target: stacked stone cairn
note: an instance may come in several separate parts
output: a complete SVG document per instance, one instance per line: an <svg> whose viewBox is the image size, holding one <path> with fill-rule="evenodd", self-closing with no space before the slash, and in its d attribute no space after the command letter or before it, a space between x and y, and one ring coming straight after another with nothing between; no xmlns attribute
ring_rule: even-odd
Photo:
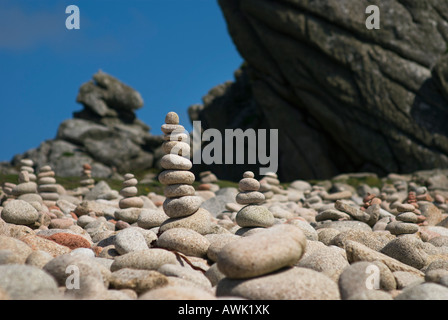
<svg viewBox="0 0 448 320"><path fill-rule="evenodd" d="M27 169L19 173L18 179L19 183L13 188L12 193L17 199L22 200L29 202L37 202L42 203L42 198L37 192L37 186L36 182L30 180L30 173Z"/></svg>
<svg viewBox="0 0 448 320"><path fill-rule="evenodd" d="M264 228L271 227L275 221L273 214L266 208L267 207L260 205L265 202L265 196L259 191L260 187L260 182L254 178L254 173L250 171L246 171L243 175L243 179L240 180L239 185L239 192L236 197L236 202L245 206L240 209L236 215L235 220L238 225L243 228L249 228L260 227Z"/></svg>
<svg viewBox="0 0 448 320"><path fill-rule="evenodd" d="M41 168L39 173L37 177L38 179L38 192L42 198L45 205L50 206L54 206L59 199L58 187L56 183L55 173L50 166L46 165Z"/></svg>
<svg viewBox="0 0 448 320"><path fill-rule="evenodd" d="M269 200L273 199L274 196L275 200L287 200L286 196L288 192L284 189L281 187L280 182L278 178L278 175L274 172L267 172L264 176L260 181L260 191L264 194L266 199Z"/></svg>
<svg viewBox="0 0 448 320"><path fill-rule="evenodd" d="M7 200L10 199L14 199L13 190L16 186L16 184L9 182L4 182L2 185L2 189L6 196Z"/></svg>
<svg viewBox="0 0 448 320"><path fill-rule="evenodd" d="M121 220L131 224L136 222L141 212L144 205L143 199L138 196L137 197L138 191L137 187L138 181L132 173L126 173L124 176L124 180L122 184L122 189L120 190L120 194L123 198L118 201L119 209L115 211L115 217L119 220Z"/></svg>
<svg viewBox="0 0 448 320"><path fill-rule="evenodd" d="M95 181L92 177L92 173L91 169L92 169L90 165L86 163L86 164L83 165L82 175L81 177L80 184L82 188L86 188L89 190L91 190L95 185Z"/></svg>
<svg viewBox="0 0 448 320"><path fill-rule="evenodd" d="M166 198L163 204L163 209L165 213L169 218L160 226L159 233L166 231L167 229L180 227L189 228L201 234L207 234L210 222L210 213L206 210L200 207L203 201L201 197L195 195L195 189L192 185L195 180L195 175L189 171L192 167L192 163L190 160L190 146L187 142L189 138L183 126L179 124L179 116L174 112L170 112L166 115L165 122L161 128L164 135L163 149L165 154L161 159L161 165L164 170L158 176L159 181L165 186L164 193Z"/></svg>
<svg viewBox="0 0 448 320"><path fill-rule="evenodd" d="M27 171L29 176L29 180L32 182L35 182L37 178L34 172L34 167L33 169L34 163L31 159L22 159L20 162L21 166L20 168L20 172L23 171Z"/></svg>
<svg viewBox="0 0 448 320"><path fill-rule="evenodd" d="M208 190L214 192L218 191L221 188L215 183L219 180L218 179L215 174L210 171L202 171L204 172L200 172L199 176L201 184L200 186L199 184L198 190Z"/></svg>

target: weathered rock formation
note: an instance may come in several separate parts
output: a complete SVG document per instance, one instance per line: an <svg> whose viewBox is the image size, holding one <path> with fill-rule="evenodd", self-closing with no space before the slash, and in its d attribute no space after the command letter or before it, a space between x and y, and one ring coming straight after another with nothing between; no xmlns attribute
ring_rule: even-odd
<svg viewBox="0 0 448 320"><path fill-rule="evenodd" d="M80 89L77 99L84 107L80 112L74 112L74 118L66 120L60 124L55 139L42 142L38 148L30 150L21 155L16 155L12 161L14 166L23 158L28 158L33 160L37 168L49 164L54 170L57 176L79 176L82 164L87 163L91 165L93 177L107 177L116 172L136 171L153 167L154 161L154 152L163 142L163 136L154 136L149 133L150 128L136 117L135 111L143 106L143 100L138 92L106 73L100 71L93 76L93 80L83 84Z"/></svg>
<svg viewBox="0 0 448 320"><path fill-rule="evenodd" d="M235 82L221 85L211 90L205 98L202 106L195 105L190 108L190 118L202 120L202 128L271 128L279 130L279 178L283 181L298 179L327 178L342 172L368 171L383 174L390 172L406 173L418 170L448 167L448 55L447 51L448 33L448 2L433 0L425 1L309 0L220 0L219 2L235 45L246 62L236 74ZM376 4L380 10L380 30L368 30L365 25L367 5ZM229 168L211 167L220 179L229 175ZM238 177L239 171L233 174L233 178Z"/></svg>

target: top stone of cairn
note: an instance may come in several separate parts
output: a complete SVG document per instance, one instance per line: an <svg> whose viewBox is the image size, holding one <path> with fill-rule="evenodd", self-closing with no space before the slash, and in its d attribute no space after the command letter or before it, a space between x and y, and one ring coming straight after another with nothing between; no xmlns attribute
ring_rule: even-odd
<svg viewBox="0 0 448 320"><path fill-rule="evenodd" d="M167 124L179 124L179 116L174 112L170 112L166 114L165 123Z"/></svg>

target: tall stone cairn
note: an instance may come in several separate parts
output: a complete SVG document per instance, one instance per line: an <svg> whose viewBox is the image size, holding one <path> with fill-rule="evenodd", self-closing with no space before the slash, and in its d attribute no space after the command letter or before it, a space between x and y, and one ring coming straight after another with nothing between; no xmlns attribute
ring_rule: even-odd
<svg viewBox="0 0 448 320"><path fill-rule="evenodd" d="M47 206L51 206L56 205L56 203L59 199L58 187L56 183L55 173L50 166L46 165L41 168L39 173L37 177L38 179L38 187L37 189L44 202Z"/></svg>
<svg viewBox="0 0 448 320"><path fill-rule="evenodd" d="M164 170L159 174L158 179L165 187L164 192L166 199L163 204L163 209L166 215L170 218L161 225L159 233L171 228L178 227L183 227L192 229L200 233L205 233L207 228L208 221L205 221L210 213L200 207L203 201L201 197L195 195L195 189L192 185L195 180L195 175L189 171L192 167L192 163L190 160L190 145L185 141L188 141L188 136L183 126L179 124L179 116L174 112L170 112L166 115L165 122L161 128L164 135L163 149L165 154L161 159L160 164Z"/></svg>

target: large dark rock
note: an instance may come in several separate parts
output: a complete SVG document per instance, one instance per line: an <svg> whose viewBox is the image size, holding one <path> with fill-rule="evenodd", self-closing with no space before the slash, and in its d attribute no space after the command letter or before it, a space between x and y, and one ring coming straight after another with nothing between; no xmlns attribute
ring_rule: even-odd
<svg viewBox="0 0 448 320"><path fill-rule="evenodd" d="M58 176L80 176L83 163L89 163L92 167L92 173L94 177L110 177L116 172L123 173L131 171L148 169L153 167L156 160L154 155L163 142L162 136L154 136L149 133L150 128L137 118L134 111L143 106L143 101L139 93L130 87L122 83L117 79L100 71L93 76L93 80L86 83L81 86L77 99L84 106L83 110L74 113L74 118L66 120L59 126L55 139L42 142L39 147L15 156L12 161L12 165L18 165L22 158L32 159L38 169L45 165L50 165Z"/></svg>
<svg viewBox="0 0 448 320"><path fill-rule="evenodd" d="M233 123L228 118L242 119L249 114L255 117L252 121L279 130L279 176L281 180L327 178L343 172L368 171L383 174L391 172L406 173L418 170L448 167L448 2L436 0L420 1L314 0L219 0L231 37L247 65L244 69L250 80L244 80L245 93L235 95L234 88L241 87L241 77L236 77L235 83L227 83L212 90L217 92L201 106L192 106L190 114L205 121L203 127L234 128L241 122ZM368 30L364 24L368 16L365 12L367 6L373 4L380 6L380 30ZM240 103L239 96L248 103Z"/></svg>

